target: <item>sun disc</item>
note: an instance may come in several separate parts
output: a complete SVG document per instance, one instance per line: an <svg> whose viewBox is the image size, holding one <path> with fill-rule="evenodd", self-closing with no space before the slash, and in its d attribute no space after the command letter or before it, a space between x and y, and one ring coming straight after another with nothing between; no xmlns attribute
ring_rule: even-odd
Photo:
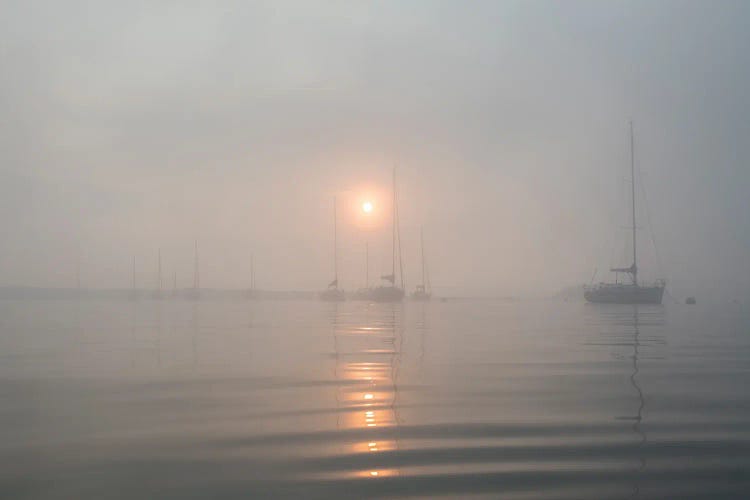
<svg viewBox="0 0 750 500"><path fill-rule="evenodd" d="M368 214L372 212L373 210L373 205L371 202L367 201L362 204L362 208L363 212Z"/></svg>

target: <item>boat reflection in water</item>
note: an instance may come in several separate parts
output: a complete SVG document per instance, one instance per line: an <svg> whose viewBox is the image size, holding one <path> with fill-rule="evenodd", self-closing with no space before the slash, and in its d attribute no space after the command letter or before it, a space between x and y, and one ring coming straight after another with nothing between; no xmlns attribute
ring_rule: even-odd
<svg viewBox="0 0 750 500"><path fill-rule="evenodd" d="M626 396L633 409L633 413L615 415L616 421L631 422L629 429L634 436L635 457L637 461L632 468L632 489L631 498L641 498L641 479L646 473L648 436L645 429L645 420L647 399L640 364L644 360L660 360L659 350L665 343L663 336L651 332L661 331L665 321L663 307L657 306L632 305L628 306L611 305L606 309L598 309L596 315L599 321L603 320L601 334L605 340L604 344L612 347L612 355L616 360L628 363L624 369L631 391ZM642 327L646 328L646 334L641 334Z"/></svg>
<svg viewBox="0 0 750 500"><path fill-rule="evenodd" d="M374 455L399 449L393 432L388 432L399 425L397 409L398 388L397 383L403 337L402 321L403 311L400 304L369 304L365 313L365 321L349 322L349 315L343 314L336 304L332 320L335 354L335 376L338 381L336 399L338 407L336 427L338 431L361 431L351 434L357 437L347 447L346 455ZM369 467L353 472L354 477L386 477L399 475L399 469L367 456L365 462Z"/></svg>

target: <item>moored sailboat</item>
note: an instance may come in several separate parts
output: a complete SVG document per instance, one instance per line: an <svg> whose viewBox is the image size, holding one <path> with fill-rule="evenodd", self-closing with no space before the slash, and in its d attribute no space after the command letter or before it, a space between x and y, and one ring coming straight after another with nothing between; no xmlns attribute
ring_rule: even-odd
<svg viewBox="0 0 750 500"><path fill-rule="evenodd" d="M392 262L391 273L386 275L382 275L381 278L387 284L370 289L368 294L370 300L381 302L399 302L403 300L404 296L404 287L403 266L401 256L400 248L398 254L399 265L400 287L396 286L396 249L397 241L400 247L400 239L398 229L398 209L396 187L396 171L394 167L393 174L393 186L392 229Z"/></svg>
<svg viewBox="0 0 750 500"><path fill-rule="evenodd" d="M258 297L255 286L254 263L254 256L251 252L250 259L250 288L246 292L246 298L251 299L257 299Z"/></svg>
<svg viewBox="0 0 750 500"><path fill-rule="evenodd" d="M584 287L584 296L587 301L594 303L639 304L661 304L663 294L666 284L664 280L659 280L655 283L643 285L638 280L636 225L634 147L633 126L630 122L631 171L632 246L633 260L631 266L623 268L613 268L609 270L616 273L623 273L630 276L630 283L621 283L616 279L615 283L601 283L597 285Z"/></svg>
<svg viewBox="0 0 750 500"><path fill-rule="evenodd" d="M162 291L162 284L163 286L162 277L161 251L159 247L158 252L157 263L157 285L156 289L152 292L152 298L158 300L163 298Z"/></svg>
<svg viewBox="0 0 750 500"><path fill-rule="evenodd" d="M422 282L415 287L415 290L412 295L412 300L428 301L431 297L431 290L429 290L429 282L426 271L426 264L424 254L424 246L423 229L420 227L421 264L422 262Z"/></svg>
<svg viewBox="0 0 750 500"><path fill-rule="evenodd" d="M199 300L201 296L200 290L200 276L199 272L198 249L198 242L196 238L194 246L194 266L193 283L193 287L185 290L185 294L186 298L193 300Z"/></svg>
<svg viewBox="0 0 750 500"><path fill-rule="evenodd" d="M369 283L369 244L367 241L365 244L365 286L357 290L351 295L354 300L369 300L370 296L371 290Z"/></svg>
<svg viewBox="0 0 750 500"><path fill-rule="evenodd" d="M322 300L329 301L341 301L345 300L345 292L339 288L338 269L337 246L337 217L336 200L335 196L333 200L334 216L334 279L328 285L327 289L321 292L319 296Z"/></svg>

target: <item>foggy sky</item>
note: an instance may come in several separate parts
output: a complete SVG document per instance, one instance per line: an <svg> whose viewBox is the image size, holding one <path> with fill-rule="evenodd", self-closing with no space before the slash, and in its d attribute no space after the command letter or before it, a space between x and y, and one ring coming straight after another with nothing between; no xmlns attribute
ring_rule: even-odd
<svg viewBox="0 0 750 500"><path fill-rule="evenodd" d="M750 5L746 2L571 2L104 2L4 2L0 6L0 285L74 286L77 265L84 287L130 287L132 256L136 257L139 286L155 285L157 248L161 248L166 283L176 271L180 287L192 284L193 240L199 241L202 287L249 287L249 254L254 253L258 288L322 290L332 277L332 197L339 198L339 248L341 283L348 291L364 285L364 244L370 241L372 278L390 267L389 186L392 166L398 165L401 224L407 284L411 291L419 275L419 227L423 225L431 278L437 294L539 295L588 281L595 269L628 264L623 226L627 225L628 119L635 122L637 163L642 173L661 267L651 247L645 210L640 211L644 279L665 277L674 294L747 294L750 289L750 58ZM355 209L364 192L375 197L379 224L364 228Z"/></svg>

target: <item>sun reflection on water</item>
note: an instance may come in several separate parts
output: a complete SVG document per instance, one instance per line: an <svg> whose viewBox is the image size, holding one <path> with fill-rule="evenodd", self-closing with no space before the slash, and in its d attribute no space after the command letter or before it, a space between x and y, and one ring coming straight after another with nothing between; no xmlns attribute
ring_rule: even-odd
<svg viewBox="0 0 750 500"><path fill-rule="evenodd" d="M337 366L335 372L338 380L348 382L338 388L337 400L341 411L337 424L339 430L365 429L373 432L398 425L396 400L397 394L396 374L400 354L396 340L401 333L398 314L401 305L384 305L390 309L385 311L388 317L384 324L347 324L341 314L335 314L334 327ZM373 455L398 449L398 443L394 438L365 439L348 445L348 453ZM386 467L374 467L369 469L355 472L354 477L379 478L398 475L398 469Z"/></svg>

